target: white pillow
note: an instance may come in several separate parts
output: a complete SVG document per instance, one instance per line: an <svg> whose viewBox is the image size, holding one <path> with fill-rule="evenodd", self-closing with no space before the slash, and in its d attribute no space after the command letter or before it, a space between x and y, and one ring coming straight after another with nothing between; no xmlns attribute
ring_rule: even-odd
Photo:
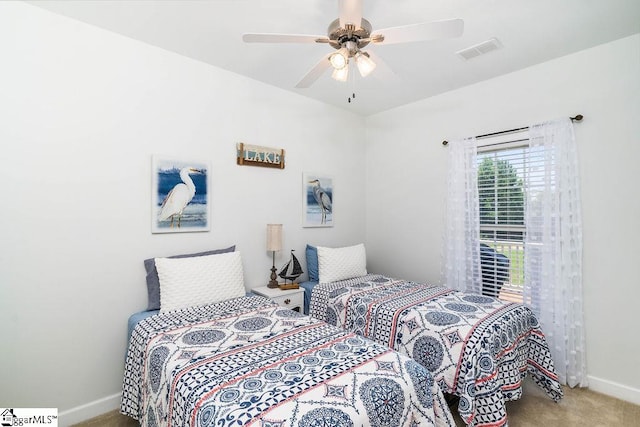
<svg viewBox="0 0 640 427"><path fill-rule="evenodd" d="M160 284L160 313L195 306L201 306L238 297L245 295L241 257L239 251L220 254L187 258L156 258L155 262Z"/></svg>
<svg viewBox="0 0 640 427"><path fill-rule="evenodd" d="M325 283L348 279L363 276L367 274L366 265L366 255L364 243L354 246L338 248L317 247L319 275L319 283Z"/></svg>

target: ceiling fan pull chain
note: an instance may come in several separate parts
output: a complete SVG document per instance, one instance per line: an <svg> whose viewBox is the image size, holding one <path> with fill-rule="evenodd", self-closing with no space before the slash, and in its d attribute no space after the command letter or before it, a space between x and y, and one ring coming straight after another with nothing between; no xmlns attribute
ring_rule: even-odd
<svg viewBox="0 0 640 427"><path fill-rule="evenodd" d="M349 98L348 96L348 102L351 103L353 99L355 102L355 88L354 90L355 84L355 77L354 73L350 73L349 75L348 82L348 90L353 93L352 94Z"/></svg>

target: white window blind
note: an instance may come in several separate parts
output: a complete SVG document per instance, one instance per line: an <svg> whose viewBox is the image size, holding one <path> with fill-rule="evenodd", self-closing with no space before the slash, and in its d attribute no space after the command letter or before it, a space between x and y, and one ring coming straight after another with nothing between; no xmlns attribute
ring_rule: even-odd
<svg viewBox="0 0 640 427"><path fill-rule="evenodd" d="M524 264L525 218L524 211L527 191L536 191L536 183L540 181L543 170L542 157L539 150L533 150L528 145L528 138L507 143L489 144L478 148L478 184L480 227L480 252L483 290L483 294L515 302L523 302Z"/></svg>

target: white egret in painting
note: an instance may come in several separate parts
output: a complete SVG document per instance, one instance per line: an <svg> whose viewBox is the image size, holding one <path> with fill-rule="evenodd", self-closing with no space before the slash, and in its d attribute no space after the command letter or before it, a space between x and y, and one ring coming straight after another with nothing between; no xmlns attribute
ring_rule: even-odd
<svg viewBox="0 0 640 427"><path fill-rule="evenodd" d="M317 203L320 208L322 216L321 223L325 225L327 213L332 213L332 203L331 199L326 191L322 188L318 179L316 179L308 182L313 185L313 196Z"/></svg>
<svg viewBox="0 0 640 427"><path fill-rule="evenodd" d="M177 227L180 228L181 217L185 208L192 200L196 192L195 184L189 175L197 173L203 173L201 170L190 167L180 169L180 177L183 182L176 184L173 188L167 195L162 203L158 218L161 221L167 220L171 217L171 227L173 228L175 220L177 216Z"/></svg>

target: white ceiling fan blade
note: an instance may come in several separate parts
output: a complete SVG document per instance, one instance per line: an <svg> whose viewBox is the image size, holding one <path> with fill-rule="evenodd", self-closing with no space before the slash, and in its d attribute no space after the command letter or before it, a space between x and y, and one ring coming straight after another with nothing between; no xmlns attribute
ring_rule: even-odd
<svg viewBox="0 0 640 427"><path fill-rule="evenodd" d="M247 43L328 43L328 37L320 35L307 35L289 34L267 33L245 33L242 37L243 41Z"/></svg>
<svg viewBox="0 0 640 427"><path fill-rule="evenodd" d="M339 0L339 19L340 25L343 29L346 24L353 24L356 28L360 28L362 17L362 11L363 9L362 0Z"/></svg>
<svg viewBox="0 0 640 427"><path fill-rule="evenodd" d="M323 57L295 86L297 88L307 88L311 86L330 66L329 56L334 53L332 52Z"/></svg>
<svg viewBox="0 0 640 427"><path fill-rule="evenodd" d="M371 38L374 43L384 45L422 41L438 39L459 37L463 33L464 27L464 21L461 19L451 19L449 20L436 21L430 22L382 29L374 31ZM377 35L384 35L384 40L380 42L374 42Z"/></svg>
<svg viewBox="0 0 640 427"><path fill-rule="evenodd" d="M366 50L366 52L369 56L372 61L376 64L376 68L371 75L377 80L381 80L390 83L395 81L399 79L398 75L395 72L382 58L370 49Z"/></svg>

